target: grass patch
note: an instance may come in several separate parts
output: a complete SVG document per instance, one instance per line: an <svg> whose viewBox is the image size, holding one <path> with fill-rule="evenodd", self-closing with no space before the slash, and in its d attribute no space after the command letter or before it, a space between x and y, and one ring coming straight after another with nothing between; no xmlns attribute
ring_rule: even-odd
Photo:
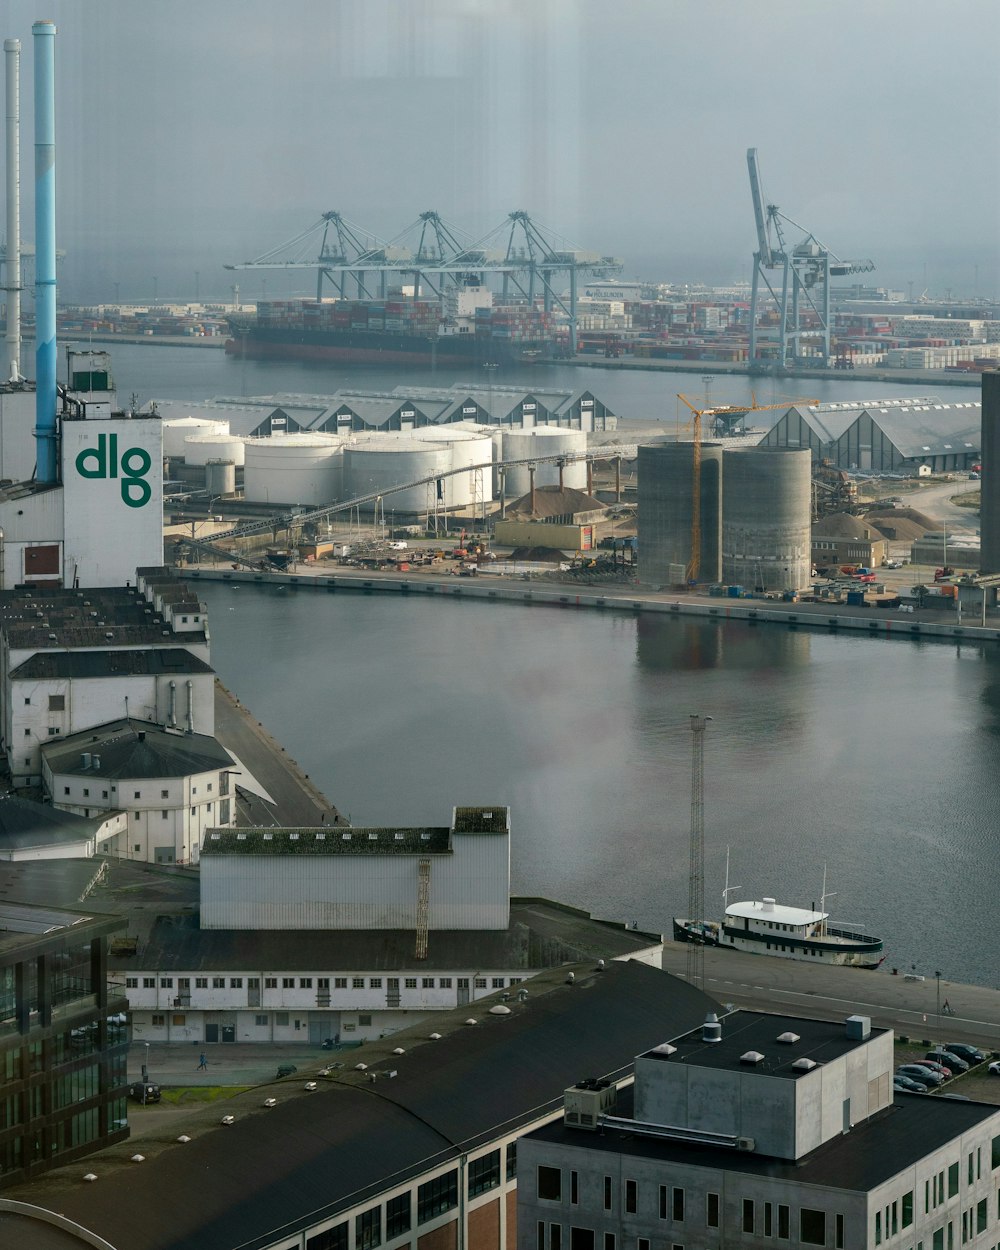
<svg viewBox="0 0 1000 1250"><path fill-rule="evenodd" d="M187 1105L214 1102L227 1099L253 1087L241 1085L239 1086L205 1086L161 1088L161 1102L173 1105Z"/></svg>

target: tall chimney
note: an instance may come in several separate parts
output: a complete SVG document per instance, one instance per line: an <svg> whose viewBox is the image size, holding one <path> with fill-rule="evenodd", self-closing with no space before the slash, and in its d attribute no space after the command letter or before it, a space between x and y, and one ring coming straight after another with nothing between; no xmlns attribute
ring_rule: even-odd
<svg viewBox="0 0 1000 1250"><path fill-rule="evenodd" d="M56 429L56 314L54 52L55 25L50 21L36 21L32 27L34 46L35 186L36 392L36 478L41 483L57 482Z"/></svg>
<svg viewBox="0 0 1000 1250"><path fill-rule="evenodd" d="M21 321L20 208L20 166L19 155L20 133L19 98L20 40L7 38L4 43L6 78L6 249L5 286L7 307L6 318L6 339L10 381L20 379Z"/></svg>

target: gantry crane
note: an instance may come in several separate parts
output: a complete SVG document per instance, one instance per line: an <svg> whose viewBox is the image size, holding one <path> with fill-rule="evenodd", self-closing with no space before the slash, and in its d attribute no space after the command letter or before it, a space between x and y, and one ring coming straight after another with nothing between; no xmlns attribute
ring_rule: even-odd
<svg viewBox="0 0 1000 1250"><path fill-rule="evenodd" d="M828 364L831 347L830 278L871 271L876 267L871 260L841 260L810 232L780 212L776 205L764 203L755 147L746 150L758 245L755 252L751 296L749 362L751 371L761 368L758 350L758 326L762 280L778 312L777 356L770 362L782 369L806 361ZM786 244L782 222L802 232L803 238L791 248ZM780 293L772 284L769 273L775 270L781 271ZM816 350L808 354L803 348L807 340ZM806 325L806 312L812 313L813 323Z"/></svg>
<svg viewBox="0 0 1000 1250"><path fill-rule="evenodd" d="M683 394L678 394L678 398L690 409L693 415L691 423L693 435L692 448L691 517L691 548L686 570L686 580L689 584L696 581L700 570L701 548L701 522L700 511L701 481L701 447L702 435L701 420L704 413L712 410L696 408Z"/></svg>

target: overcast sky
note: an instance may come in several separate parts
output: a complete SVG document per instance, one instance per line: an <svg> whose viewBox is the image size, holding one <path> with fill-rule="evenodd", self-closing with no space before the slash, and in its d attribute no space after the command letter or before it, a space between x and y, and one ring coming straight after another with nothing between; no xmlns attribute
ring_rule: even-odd
<svg viewBox="0 0 1000 1250"><path fill-rule="evenodd" d="M664 280L725 282L749 277L755 234L744 152L758 147L766 197L843 257L873 257L880 284L1000 297L1000 102L994 66L1000 41L1000 0L551 0L53 0L44 4L6 0L3 36L21 39L23 238L33 239L32 20L56 20L58 246L68 254L60 272L62 299L133 299L162 299L193 299L197 270L201 296L223 295L237 279L250 300L262 293L259 274L227 275L224 263L250 259L297 235L330 209L382 238L393 238L427 209L478 239L520 208L576 246L624 259L625 275ZM268 276L268 294L310 286L302 274Z"/></svg>

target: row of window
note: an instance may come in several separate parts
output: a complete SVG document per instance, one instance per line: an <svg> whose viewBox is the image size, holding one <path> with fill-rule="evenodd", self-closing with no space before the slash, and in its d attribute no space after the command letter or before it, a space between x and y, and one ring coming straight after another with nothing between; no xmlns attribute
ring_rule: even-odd
<svg viewBox="0 0 1000 1250"><path fill-rule="evenodd" d="M314 984L313 977L281 977L281 989L312 989ZM227 978L223 976L194 977L194 984L196 989L208 989L210 980L212 989L226 989ZM452 977L422 977L420 981L421 988L428 989L438 988L450 989L454 986ZM333 977L333 989L347 989L349 980L353 989L365 989L366 979L362 977ZM505 984L515 985L520 983L521 977L511 977L508 982L502 977L494 977L491 984L494 989L504 988ZM142 989L153 989L157 988L157 979L151 976L141 977ZM331 977L316 978L316 988L321 991L331 989ZM369 989L383 989L383 977L372 977L366 981ZM229 977L228 982L230 989L243 989L244 977ZM163 989L174 989L174 977L160 977L158 986ZM264 989L278 989L279 977L264 977ZM125 984L127 989L139 989L140 977L126 977ZM418 977L406 977L404 983L407 989L417 989ZM458 989L469 989L470 978L457 978ZM474 981L477 989L487 988L487 978L476 977ZM398 989L398 978L389 978L390 983L395 981L397 985L389 987Z"/></svg>
<svg viewBox="0 0 1000 1250"><path fill-rule="evenodd" d="M742 1199L741 1232L789 1240L791 1236L791 1211L789 1205ZM660 1220L681 1224L688 1218L685 1188L659 1185L657 1189L657 1209ZM818 1209L800 1208L798 1240L805 1244L826 1245L827 1213ZM561 1202L563 1193L562 1170L556 1167L538 1165L536 1195L543 1201ZM622 1200L624 1212L633 1215L639 1213L640 1197L638 1181L626 1178L623 1188ZM721 1228L721 1202L719 1193L705 1193L705 1225L709 1228ZM603 1205L606 1212L614 1211L614 1178L606 1175L603 1179ZM569 1203L575 1206L581 1201L578 1171L569 1172ZM844 1215L839 1213L834 1216L834 1245L840 1250L844 1247ZM539 1222L540 1240L538 1250L545 1250L543 1224ZM910 1222L912 1222L912 1192L910 1198ZM560 1250L550 1243L548 1250ZM550 1230L558 1229L560 1225L551 1225Z"/></svg>
<svg viewBox="0 0 1000 1250"><path fill-rule="evenodd" d="M354 1217L354 1250L371 1250L411 1231L413 1218L412 1191L408 1191L386 1201L384 1209L380 1204ZM419 1227L458 1206L458 1170L452 1170L417 1187L416 1223ZM467 1172L467 1192L470 1199L500 1185L500 1149L469 1161ZM348 1250L350 1242L350 1221L344 1221L307 1239L306 1250ZM510 1143L506 1149L506 1178L510 1180L516 1178L516 1143Z"/></svg>
<svg viewBox="0 0 1000 1250"><path fill-rule="evenodd" d="M161 789L160 794L161 799L168 799L170 796L169 790L165 789ZM90 788L85 786L82 790L82 797L86 798L90 797ZM64 786L64 796L71 796L71 786ZM104 800L109 798L109 790L101 790L101 796ZM141 798L141 791L135 791L133 796L136 800ZM207 792L213 792L213 783L207 783ZM192 794L195 795L198 793L197 787L192 787ZM31 733L30 729L25 729L25 736ZM111 789L117 789L115 786ZM194 808L191 813L194 814ZM50 733L54 732L50 729Z"/></svg>

